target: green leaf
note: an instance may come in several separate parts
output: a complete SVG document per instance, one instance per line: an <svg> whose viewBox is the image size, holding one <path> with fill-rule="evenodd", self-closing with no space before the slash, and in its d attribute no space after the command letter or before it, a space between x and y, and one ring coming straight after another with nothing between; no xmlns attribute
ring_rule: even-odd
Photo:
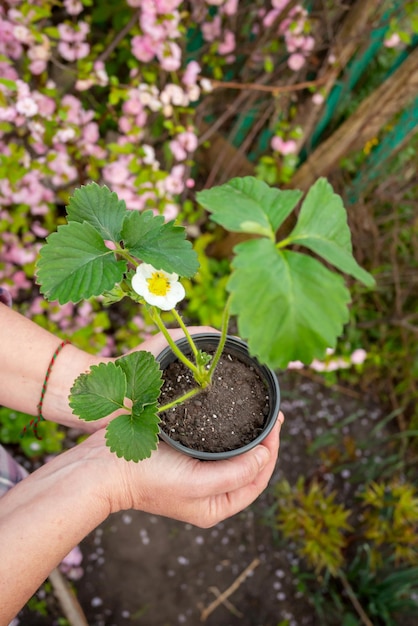
<svg viewBox="0 0 418 626"><path fill-rule="evenodd" d="M139 350L119 358L115 362L116 366L120 367L124 372L128 383L127 392L127 397L131 399L133 403L134 410L136 410L150 404L154 404L158 400L162 383L162 378L159 364L151 353Z"/></svg>
<svg viewBox="0 0 418 626"><path fill-rule="evenodd" d="M14 91L17 90L17 86L16 82L10 79L5 78L1 77L0 80L0 84L4 85L7 88Z"/></svg>
<svg viewBox="0 0 418 626"><path fill-rule="evenodd" d="M124 218L128 212L124 200L119 200L117 194L110 191L107 186L100 186L95 183L91 183L75 190L70 199L67 209L68 221L87 222L101 235L102 239L119 243L121 239L121 230Z"/></svg>
<svg viewBox="0 0 418 626"><path fill-rule="evenodd" d="M326 348L335 346L337 337L341 334L344 325L348 320L348 304L350 295L344 284L343 277L330 271L314 258L287 250L278 250L272 241L265 239L256 239L239 244L235 249L236 256L233 262L233 272L228 283L228 289L231 293L231 313L238 315L238 327L240 336L248 341L250 352L262 362L273 368L285 368L291 360L299 360L307 364L315 358L323 358Z"/></svg>
<svg viewBox="0 0 418 626"><path fill-rule="evenodd" d="M268 237L274 240L276 231L295 207L302 195L299 190L281 190L269 187L265 182L252 177L234 178L226 184L196 193L197 201L212 214L210 219L230 231L256 234Z"/></svg>
<svg viewBox="0 0 418 626"><path fill-rule="evenodd" d="M88 223L71 222L58 228L56 232L51 234L47 239L47 243L41 249L37 265L37 277L42 292L48 300L58 300L60 304L80 301L113 289L116 283L122 280L126 267L126 261L117 261L113 252L107 248L98 232Z"/></svg>
<svg viewBox="0 0 418 626"><path fill-rule="evenodd" d="M69 403L75 414L85 421L90 421L99 419L106 416L123 407L127 389L127 382L125 374L122 368L116 366L112 361L108 363L101 363L96 366L92 366L89 373L79 375L74 384L71 390Z"/></svg>
<svg viewBox="0 0 418 626"><path fill-rule="evenodd" d="M137 462L149 457L152 451L156 449L158 444L159 420L156 404L148 405L141 411L136 412L131 415L121 415L112 420L108 425L106 431L106 441L112 452L116 453L118 457L122 457L129 461L133 461Z"/></svg>
<svg viewBox="0 0 418 626"><path fill-rule="evenodd" d="M352 254L351 234L347 221L347 214L341 198L336 194L325 178L320 178L310 189L302 205L296 226L287 238L285 243L299 244L308 248L342 271L361 281L368 287L373 287L375 282L372 276L358 265Z"/></svg>
<svg viewBox="0 0 418 626"><path fill-rule="evenodd" d="M132 255L152 265L157 269L162 269L170 273L175 273L181 276L190 277L195 274L199 266L197 255L190 242L185 239L186 232L184 227L175 226L173 221L165 223L163 216L156 216L150 209L140 213L133 211L126 216L122 231L122 236L125 247Z"/></svg>

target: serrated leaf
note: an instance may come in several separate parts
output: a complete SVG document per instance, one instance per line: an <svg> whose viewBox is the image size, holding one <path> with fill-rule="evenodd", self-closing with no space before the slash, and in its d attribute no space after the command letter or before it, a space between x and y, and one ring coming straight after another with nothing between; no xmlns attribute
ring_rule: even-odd
<svg viewBox="0 0 418 626"><path fill-rule="evenodd" d="M61 304L80 301L113 289L116 283L121 281L126 270L126 261L117 261L113 252L107 248L98 232L88 223L71 222L58 228L56 232L51 234L47 239L47 243L41 249L37 265L37 279L41 287L41 291L48 300L57 300Z"/></svg>
<svg viewBox="0 0 418 626"><path fill-rule="evenodd" d="M75 414L85 421L97 420L110 414L119 409L123 408L127 390L127 382L125 374L122 368L116 366L112 361L108 363L101 363L96 366L92 366L89 373L81 374L76 380L71 390L69 403Z"/></svg>
<svg viewBox="0 0 418 626"><path fill-rule="evenodd" d="M326 348L335 346L336 340L348 319L348 304L350 295L341 276L330 271L314 258L287 250L278 250L272 241L265 239L259 239L241 243L235 248L236 254L233 264L233 272L228 283L228 289L231 293L231 313L238 316L239 335L248 342L250 353L272 368L285 368L291 360L299 360L307 364L315 358L323 358Z"/></svg>
<svg viewBox="0 0 418 626"><path fill-rule="evenodd" d="M141 213L137 212L131 212L126 216L122 230L122 236L125 247L132 255L152 265L157 269L162 269L170 273L175 273L181 276L190 277L195 274L199 266L197 255L190 242L185 239L186 232L184 227L175 226L173 221L165 223L163 216L155 216L150 209Z"/></svg>
<svg viewBox="0 0 418 626"><path fill-rule="evenodd" d="M288 243L303 245L317 254L343 272L350 275L364 283L367 287L371 287L376 283L369 273L359 266L352 254L351 234L347 221L347 214L341 198L335 193L326 179L320 178L310 189L302 205L296 226L287 239Z"/></svg>
<svg viewBox="0 0 418 626"><path fill-rule="evenodd" d="M210 219L231 231L257 234L274 239L276 231L295 207L302 195L298 190L282 190L270 187L264 182L253 177L233 178L227 183L210 189L201 191L196 194L198 202L212 214Z"/></svg>
<svg viewBox="0 0 418 626"><path fill-rule="evenodd" d="M159 397L162 383L162 376L159 364L151 353L139 350L119 358L115 362L116 366L120 367L124 372L127 380L127 397L131 399L133 403L134 411L147 405L156 403Z"/></svg>
<svg viewBox="0 0 418 626"><path fill-rule="evenodd" d="M133 413L132 415L122 415L117 417L110 422L106 429L106 442L112 452L116 453L118 457L122 457L129 461L133 461L137 462L149 457L152 451L156 449L158 444L159 420L156 403L145 407L142 411Z"/></svg>
<svg viewBox="0 0 418 626"><path fill-rule="evenodd" d="M128 212L126 208L125 201L118 198L117 194L113 192L106 186L100 186L95 183L90 183L75 190L69 201L67 209L68 221L87 222L99 233L104 240L109 240L115 243L119 243L121 239L121 230L124 218Z"/></svg>

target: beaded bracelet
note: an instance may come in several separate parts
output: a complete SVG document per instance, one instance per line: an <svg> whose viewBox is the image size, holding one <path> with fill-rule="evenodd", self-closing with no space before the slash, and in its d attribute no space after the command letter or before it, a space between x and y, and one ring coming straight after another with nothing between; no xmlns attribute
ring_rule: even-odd
<svg viewBox="0 0 418 626"><path fill-rule="evenodd" d="M44 381L42 385L40 399L37 405L37 417L31 420L28 426L33 428L33 432L36 438L40 440L43 438L39 436L37 428L39 423L45 419L42 414L43 403L46 392L47 386L52 369L57 357L61 351L66 345L71 342L68 340L63 340L58 346L53 354L47 369ZM20 436L23 437L27 430L27 426L25 426Z"/></svg>

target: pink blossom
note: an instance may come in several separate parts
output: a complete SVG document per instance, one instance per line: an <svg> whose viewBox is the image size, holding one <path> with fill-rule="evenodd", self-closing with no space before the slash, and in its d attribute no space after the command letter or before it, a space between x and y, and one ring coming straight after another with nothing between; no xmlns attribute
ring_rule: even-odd
<svg viewBox="0 0 418 626"><path fill-rule="evenodd" d="M163 214L165 218L166 221L170 221L175 220L178 215L179 211L179 209L178 205L171 203L167 203L164 208Z"/></svg>
<svg viewBox="0 0 418 626"><path fill-rule="evenodd" d="M133 37L131 41L132 53L139 61L147 63L153 59L156 53L156 49L154 40L148 35L147 34L143 35L137 35Z"/></svg>
<svg viewBox="0 0 418 626"><path fill-rule="evenodd" d="M297 145L295 141L291 139L286 141L282 137L276 136L271 139L271 145L274 150L284 155L292 154L296 153L297 149Z"/></svg>
<svg viewBox="0 0 418 626"><path fill-rule="evenodd" d="M14 81L18 79L18 75L15 69L6 62L4 61L0 61L0 76L7 79L12 80Z"/></svg>
<svg viewBox="0 0 418 626"><path fill-rule="evenodd" d="M96 143L99 139L99 129L97 123L93 122L90 122L84 126L82 130L82 138L83 142L92 143Z"/></svg>
<svg viewBox="0 0 418 626"><path fill-rule="evenodd" d="M38 105L39 113L42 117L49 118L52 116L55 111L56 107L56 103L53 99L38 92L34 92L33 96L35 101Z"/></svg>
<svg viewBox="0 0 418 626"><path fill-rule="evenodd" d="M192 61L187 64L186 70L183 75L182 80L183 84L187 86L192 86L196 84L197 78L201 70L201 68L197 61Z"/></svg>
<svg viewBox="0 0 418 626"><path fill-rule="evenodd" d="M173 168L171 172L166 178L163 182L165 190L169 193L175 195L180 194L184 189L184 181L183 183L184 175L184 165L178 165Z"/></svg>
<svg viewBox="0 0 418 626"><path fill-rule="evenodd" d="M50 156L52 157L50 166L53 172L51 179L54 186L58 187L69 182L76 180L78 175L76 167L71 163L69 155L65 151L60 151L58 145L55 152L51 151Z"/></svg>
<svg viewBox="0 0 418 626"><path fill-rule="evenodd" d="M136 115L143 111L143 105L139 98L139 93L135 90L130 90L128 93L128 99L124 102L122 106L122 110L125 114L130 115Z"/></svg>
<svg viewBox="0 0 418 626"><path fill-rule="evenodd" d="M89 44L82 42L78 42L68 43L65 41L60 41L57 47L60 54L64 59L70 62L85 58L89 54L90 50Z"/></svg>
<svg viewBox="0 0 418 626"><path fill-rule="evenodd" d="M32 286L30 281L28 280L24 271L20 270L13 273L12 278L13 286L7 288L11 291L13 299L18 295L17 293L19 289L28 289Z"/></svg>
<svg viewBox="0 0 418 626"><path fill-rule="evenodd" d="M162 14L169 14L175 10L181 4L182 0L154 0L157 13Z"/></svg>
<svg viewBox="0 0 418 626"><path fill-rule="evenodd" d="M305 63L305 57L300 53L294 53L289 56L289 57L287 61L289 68L293 70L294 71L298 71L302 68Z"/></svg>
<svg viewBox="0 0 418 626"><path fill-rule="evenodd" d="M105 180L111 184L121 184L127 181L130 175L128 168L128 163L124 160L120 159L119 161L114 162L107 165L103 168L103 176Z"/></svg>
<svg viewBox="0 0 418 626"><path fill-rule="evenodd" d="M226 0L225 4L222 7L223 12L225 15L232 16L236 14L238 10L238 6L239 0Z"/></svg>
<svg viewBox="0 0 418 626"><path fill-rule="evenodd" d="M77 0L63 0L63 5L64 3L65 8L70 15L77 15L82 12L83 8L83 7L82 3Z"/></svg>
<svg viewBox="0 0 418 626"><path fill-rule="evenodd" d="M37 76L41 74L46 70L47 64L45 61L41 60L34 60L29 64L29 68L32 74L37 75Z"/></svg>
<svg viewBox="0 0 418 626"><path fill-rule="evenodd" d="M393 48L398 46L399 45L401 41L400 37L398 33L394 33L388 37L384 42L385 47L389 48Z"/></svg>
<svg viewBox="0 0 418 626"><path fill-rule="evenodd" d="M43 227L39 222L36 221L32 223L31 229L32 231L37 237L42 238L46 238L49 233L49 230Z"/></svg>
<svg viewBox="0 0 418 626"><path fill-rule="evenodd" d="M221 19L219 15L216 15L211 22L206 22L202 24L201 29L203 37L205 41L211 42L219 38L221 34Z"/></svg>
<svg viewBox="0 0 418 626"><path fill-rule="evenodd" d="M367 352L363 349L360 348L355 350L354 351L351 355L350 359L352 364L358 365L364 363L367 357Z"/></svg>
<svg viewBox="0 0 418 626"><path fill-rule="evenodd" d="M33 37L27 27L21 24L14 25L12 31L15 38L22 43L28 45L32 43L33 39Z"/></svg>
<svg viewBox="0 0 418 626"><path fill-rule="evenodd" d="M312 96L312 103L318 106L322 105L324 101L324 97L319 91Z"/></svg>
<svg viewBox="0 0 418 626"><path fill-rule="evenodd" d="M279 11L283 11L286 7L289 4L290 0L272 0L272 4L273 8L278 10Z"/></svg>
<svg viewBox="0 0 418 626"><path fill-rule="evenodd" d="M263 19L263 26L266 28L270 28L274 23L280 14L280 10L275 9L273 10L272 10L267 13L266 14Z"/></svg>
<svg viewBox="0 0 418 626"><path fill-rule="evenodd" d="M235 48L236 44L235 40L235 36L233 32L227 29L224 34L224 41L218 45L218 50L219 54L224 55L231 53Z"/></svg>
<svg viewBox="0 0 418 626"><path fill-rule="evenodd" d="M175 71L179 69L181 64L181 49L176 43L168 41L165 45L163 49L157 51L157 56L160 62L162 69L170 72Z"/></svg>
<svg viewBox="0 0 418 626"><path fill-rule="evenodd" d="M39 108L33 97L29 96L22 98L18 100L16 104L16 108L17 112L26 117L32 117L38 113Z"/></svg>

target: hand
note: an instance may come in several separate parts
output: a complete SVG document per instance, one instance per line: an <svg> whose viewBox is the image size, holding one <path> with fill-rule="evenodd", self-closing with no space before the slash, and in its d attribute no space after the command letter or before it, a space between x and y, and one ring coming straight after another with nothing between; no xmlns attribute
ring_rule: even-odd
<svg viewBox="0 0 418 626"><path fill-rule="evenodd" d="M107 462L106 482L102 482L104 489L103 495L108 499L110 512L132 508L194 524L203 528L207 528L240 511L253 502L266 487L274 469L278 454L280 429L284 419L280 412L275 427L263 443L252 450L229 460L210 462L203 462L179 453L164 443L160 443L157 451L153 452L150 458L137 463L128 462L118 458L105 447L103 431L97 432L89 438L88 444L97 448L101 458Z"/></svg>

